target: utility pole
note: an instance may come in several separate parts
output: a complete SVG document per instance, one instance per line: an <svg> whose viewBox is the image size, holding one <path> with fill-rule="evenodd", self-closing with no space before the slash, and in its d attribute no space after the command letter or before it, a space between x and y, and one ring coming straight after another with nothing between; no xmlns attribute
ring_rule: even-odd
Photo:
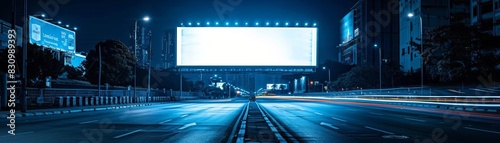
<svg viewBox="0 0 500 143"><path fill-rule="evenodd" d="M99 68L98 83L98 95L100 98L101 94L101 79L102 63L102 59L101 50L102 52L101 47L101 45L99 45Z"/></svg>
<svg viewBox="0 0 500 143"><path fill-rule="evenodd" d="M21 103L22 107L21 112L26 113L27 109L27 88L26 90L27 82L27 57L28 43L27 43L29 39L28 38L28 23L27 4L27 0L24 0L24 13L23 32L23 38L22 63L23 71L22 69L21 83L22 81Z"/></svg>

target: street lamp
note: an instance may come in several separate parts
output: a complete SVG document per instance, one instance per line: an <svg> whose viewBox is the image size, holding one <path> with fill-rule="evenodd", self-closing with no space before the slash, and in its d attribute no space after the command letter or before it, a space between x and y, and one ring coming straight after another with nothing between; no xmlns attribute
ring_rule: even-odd
<svg viewBox="0 0 500 143"><path fill-rule="evenodd" d="M382 67L382 62L381 58L382 60L381 53L381 49L380 47L379 49L377 44L374 44L374 47L377 48L378 48L379 56L379 94L381 94L382 84L382 69L381 71Z"/></svg>
<svg viewBox="0 0 500 143"><path fill-rule="evenodd" d="M424 66L423 61L423 30L422 21L422 17L423 16L419 15L420 25L420 30L421 42L420 47L421 45L420 49L421 63L421 94L423 94L423 90L424 80L423 76L424 70L423 71ZM411 18L415 15L413 13L409 13L408 16L410 18Z"/></svg>
<svg viewBox="0 0 500 143"><path fill-rule="evenodd" d="M138 21L140 20L136 19L135 21L134 30L134 57L137 58L137 50L138 46L137 43L137 39ZM136 102L137 95L137 61L134 65L134 99L136 103L137 101ZM142 20L147 22L148 20L149 22L150 18L146 16L147 17L143 17Z"/></svg>
<svg viewBox="0 0 500 143"><path fill-rule="evenodd" d="M329 67L328 69L328 82L327 86L329 87L330 85L331 79L331 72L329 71L331 71ZM327 68L324 66L323 69L324 70ZM328 93L329 89L328 87L328 91L327 91Z"/></svg>

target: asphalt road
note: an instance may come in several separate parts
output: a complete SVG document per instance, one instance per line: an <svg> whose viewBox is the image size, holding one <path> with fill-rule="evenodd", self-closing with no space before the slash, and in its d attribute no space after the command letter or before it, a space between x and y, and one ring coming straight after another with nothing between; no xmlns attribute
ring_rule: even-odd
<svg viewBox="0 0 500 143"><path fill-rule="evenodd" d="M258 98L257 101L263 107L292 135L300 142L350 143L358 142L363 143L367 142L374 143L457 143L495 142L496 143L500 141L500 115L480 114L454 111L391 105L338 101L316 100L295 100L275 98Z"/></svg>
<svg viewBox="0 0 500 143"><path fill-rule="evenodd" d="M406 143L477 143L498 142L500 138L500 115L479 113L463 112L426 108L357 102L341 100L336 101L324 100L269 98L258 98L257 102L274 118L299 142L352 143ZM8 126L0 126L0 143L129 143L159 143L163 142L210 143L226 142L234 122L238 117L247 101L242 100L238 101L204 102L197 101L169 103L151 106L58 115L25 117L16 119L16 136L7 134ZM5 125L9 121L5 119L0 122Z"/></svg>
<svg viewBox="0 0 500 143"><path fill-rule="evenodd" d="M152 106L130 108L79 113L59 115L16 118L16 136L8 134L7 119L0 121L4 125L0 127L0 131L4 132L0 136L0 143L112 143L134 143L187 142L191 143L200 142L225 142L230 133L233 122L240 114L246 102L223 102L219 103L195 102L186 102L170 103Z"/></svg>

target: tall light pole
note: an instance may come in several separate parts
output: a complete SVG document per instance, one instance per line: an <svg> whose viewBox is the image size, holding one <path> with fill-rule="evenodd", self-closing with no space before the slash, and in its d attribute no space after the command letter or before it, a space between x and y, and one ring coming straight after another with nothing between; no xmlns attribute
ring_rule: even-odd
<svg viewBox="0 0 500 143"><path fill-rule="evenodd" d="M421 69L420 67L421 71L421 94L423 94L424 82L424 72L423 55L423 45L424 41L423 34L423 27L422 22L423 24L422 17L423 16L419 15L420 29L421 42L420 47L421 64ZM409 13L408 16L410 18L411 18L415 15L413 13Z"/></svg>
<svg viewBox="0 0 500 143"><path fill-rule="evenodd" d="M98 95L100 98L101 94L101 79L102 63L101 49L101 45L99 45L99 67L98 82Z"/></svg>
<svg viewBox="0 0 500 143"><path fill-rule="evenodd" d="M374 44L374 47L377 48L378 48L379 60L379 94L383 94L381 93L382 85L382 73L381 75L382 71L382 62L381 58L382 59L381 53L381 49L380 47L379 49L377 44Z"/></svg>
<svg viewBox="0 0 500 143"><path fill-rule="evenodd" d="M140 20L136 19L135 21L134 30L134 57L137 58L137 50L138 46L137 41L138 22ZM136 63L134 65L134 100L136 100L137 97L137 60ZM150 18L146 16L141 20L145 21L149 21ZM134 101L136 102L138 101L136 101Z"/></svg>
<svg viewBox="0 0 500 143"><path fill-rule="evenodd" d="M152 42L151 35L151 28L149 31L149 45L148 60L149 60L148 65L148 96L146 96L146 102L148 102L149 98L150 95L151 97L151 53L152 55L151 50L151 43L152 45L151 40Z"/></svg>
<svg viewBox="0 0 500 143"><path fill-rule="evenodd" d="M329 71L331 71L329 67L328 70L328 82L327 87L329 87L331 81L331 72ZM324 70L327 68L324 66L323 69ZM328 88L328 89L327 93L330 89ZM322 88L323 88L323 87L322 86Z"/></svg>

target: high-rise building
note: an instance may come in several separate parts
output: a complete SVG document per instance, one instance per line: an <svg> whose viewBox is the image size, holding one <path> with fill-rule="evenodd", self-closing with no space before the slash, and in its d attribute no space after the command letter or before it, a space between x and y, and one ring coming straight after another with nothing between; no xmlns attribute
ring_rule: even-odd
<svg viewBox="0 0 500 143"><path fill-rule="evenodd" d="M161 60L161 64L160 68L166 69L171 68L175 66L175 61L176 35L175 30L165 30L162 37L162 47Z"/></svg>
<svg viewBox="0 0 500 143"><path fill-rule="evenodd" d="M471 6L470 4L470 9L471 25L479 26L481 30L487 33L489 33L493 35L500 36L500 0L470 0Z"/></svg>
<svg viewBox="0 0 500 143"><path fill-rule="evenodd" d="M420 44L422 40L422 35L425 31L432 30L438 27L448 25L453 21L458 22L463 21L468 18L458 18L468 11L470 3L465 0L401 0L400 3L400 42L400 63L402 71L409 73L414 73L421 70L422 57L419 51L421 47L412 47L410 43L415 43ZM429 38L424 36L424 39Z"/></svg>
<svg viewBox="0 0 500 143"><path fill-rule="evenodd" d="M129 47L134 53L138 60L137 65L141 67L147 66L149 63L149 57L151 53L149 51L152 45L151 30L150 28L145 27L141 25L137 25L137 28L135 27L134 26L129 35L130 42ZM134 46L137 45L137 48ZM137 33L135 33L136 31L137 29Z"/></svg>
<svg viewBox="0 0 500 143"><path fill-rule="evenodd" d="M341 43L338 47L339 49L339 62L355 65L379 66L379 61L381 61L385 64L389 64L393 66L399 66L399 17L398 7L399 5L398 0L359 0L351 9L351 11L340 21ZM379 53L379 48L381 48L381 60L380 60Z"/></svg>

